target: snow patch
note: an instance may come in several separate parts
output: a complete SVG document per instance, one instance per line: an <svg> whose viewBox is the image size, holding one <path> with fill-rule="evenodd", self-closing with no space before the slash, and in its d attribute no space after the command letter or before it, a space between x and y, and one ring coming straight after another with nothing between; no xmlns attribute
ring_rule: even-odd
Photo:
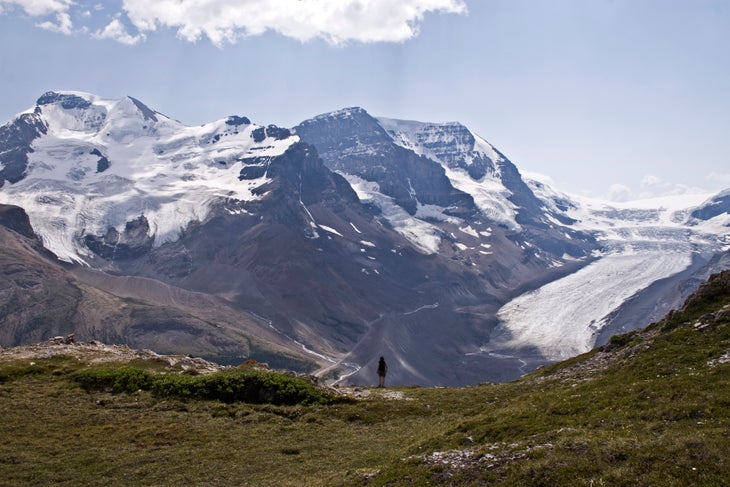
<svg viewBox="0 0 730 487"><path fill-rule="evenodd" d="M461 227L458 229L462 232L472 236L476 238L479 238L479 233L470 226L465 226L467 227Z"/></svg>
<svg viewBox="0 0 730 487"><path fill-rule="evenodd" d="M458 224L462 221L452 216L447 215L445 212L446 208L437 205L425 204L418 202L415 217L419 219L429 219L438 221L454 223L454 224Z"/></svg>
<svg viewBox="0 0 730 487"><path fill-rule="evenodd" d="M382 118L377 118L380 125L389 133L395 144L410 150L441 164L454 187L472 196L479 210L492 220L513 230L519 230L520 226L516 222L516 209L508 199L511 193L502 183L498 162L505 159L489 143L457 122L444 123L440 124ZM493 168L479 180L474 180L462 166L469 167L477 157L485 157L492 161Z"/></svg>
<svg viewBox="0 0 730 487"><path fill-rule="evenodd" d="M487 218L512 230L519 231L521 227L516 221L516 206L507 199L512 195L498 179L483 178L478 181L473 179L464 169L444 167L446 175L454 187L472 196L477 207Z"/></svg>
<svg viewBox="0 0 730 487"><path fill-rule="evenodd" d="M425 254L432 254L438 251L441 241L441 234L439 229L435 226L410 215L390 197L381 193L377 183L364 180L354 175L344 173L340 173L349 182L361 201L374 204L380 208L384 218L388 220L395 230L407 239L416 249Z"/></svg>
<svg viewBox="0 0 730 487"><path fill-rule="evenodd" d="M339 232L333 228L320 224L317 225L317 226L322 229L332 234L338 235L338 236L342 237L343 235Z"/></svg>

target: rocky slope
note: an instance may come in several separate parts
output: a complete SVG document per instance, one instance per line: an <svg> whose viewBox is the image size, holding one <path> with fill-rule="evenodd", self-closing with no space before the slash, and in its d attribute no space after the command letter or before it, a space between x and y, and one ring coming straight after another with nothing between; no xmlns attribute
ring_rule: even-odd
<svg viewBox="0 0 730 487"><path fill-rule="evenodd" d="M314 361L272 331L263 320L240 310L233 309L224 300L175 288L159 282L130 277L114 276L64 264L44 248L31 232L24 235L6 226L7 219L3 217L0 221L0 309L2 313L2 325L0 329L0 346L11 346L39 342L58 335L74 334L81 340L94 340L156 350L162 353L189 353L205 356L222 362L243 360L254 357L277 365L308 369L314 368ZM21 208L2 206L0 212L4 217L9 214L20 215L19 220L26 221L27 217Z"/></svg>

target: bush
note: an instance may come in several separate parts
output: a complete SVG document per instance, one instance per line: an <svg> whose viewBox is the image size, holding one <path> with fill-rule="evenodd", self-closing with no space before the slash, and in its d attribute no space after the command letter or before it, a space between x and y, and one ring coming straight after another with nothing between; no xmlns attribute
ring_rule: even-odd
<svg viewBox="0 0 730 487"><path fill-rule="evenodd" d="M0 370L0 384L12 381L30 375L38 375L46 372L42 367L27 365L26 364L20 365L12 364L10 365L4 365Z"/></svg>
<svg viewBox="0 0 730 487"><path fill-rule="evenodd" d="M153 385L152 392L158 396L172 396L176 397L215 400L226 402L269 403L277 405L312 404L325 404L333 402L333 397L304 380L299 378L287 376L279 373L250 370L238 370L195 377L176 375L159 376Z"/></svg>
<svg viewBox="0 0 730 487"><path fill-rule="evenodd" d="M602 351L607 352L629 345L631 346L636 345L641 342L641 338L639 334L635 330L624 334L614 335L609 339L608 343L603 346Z"/></svg>
<svg viewBox="0 0 730 487"><path fill-rule="evenodd" d="M223 402L269 403L274 405L317 404L329 404L335 402L336 397L316 387L306 380L274 372L254 370L236 370L200 376L176 374L167 374L153 375L141 369L130 367L113 368L103 367L96 367L83 370L73 374L72 378L87 390L109 390L114 393L130 393L141 389L151 391L153 395L160 397L172 397L183 399L217 400Z"/></svg>
<svg viewBox="0 0 730 487"><path fill-rule="evenodd" d="M72 379L79 383L85 390L110 390L114 393L128 393L135 392L139 390L148 390L152 384L153 376L147 372L141 369L130 367L112 368L99 367L86 369L76 372L72 375Z"/></svg>

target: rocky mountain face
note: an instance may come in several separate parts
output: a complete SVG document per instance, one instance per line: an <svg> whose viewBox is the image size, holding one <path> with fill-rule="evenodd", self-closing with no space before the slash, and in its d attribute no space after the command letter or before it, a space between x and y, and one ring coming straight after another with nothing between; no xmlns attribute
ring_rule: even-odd
<svg viewBox="0 0 730 487"><path fill-rule="evenodd" d="M692 219L698 221L706 221L711 220L719 216L730 214L730 190L726 190L714 196L704 204L691 212Z"/></svg>
<svg viewBox="0 0 730 487"><path fill-rule="evenodd" d="M269 331L268 325L258 317L232 307L223 300L173 287L161 282L127 276L112 276L86 268L71 266L60 261L23 227L18 230L17 221L28 221L27 214L20 208L0 204L0 311L3 319L0 328L0 344L5 347L38 342L57 336L74 334L81 339L124 344L135 347L166 351L170 353L204 355L220 362L239 361L254 357L279 366L313 370L316 364L299 350Z"/></svg>
<svg viewBox="0 0 730 487"><path fill-rule="evenodd" d="M512 378L550 359L536 347L522 345L509 353L488 347L499 324L498 311L514 297L570 275L602 258L608 238L580 216L581 204L534 181L526 180L505 156L459 123L435 124L375 118L362 109L352 108L318 116L290 129L253 123L246 117L234 116L197 127L187 127L153 110L134 98L108 101L86 93L49 93L39 98L35 107L0 128L0 202L23 207L0 209L6 263L21 262L23 271L37 276L27 289L21 274L7 274L0 323L0 346L16 345L74 332L79 339L121 343L165 353L188 353L225 361L255 359L307 370L318 368L321 377L353 383L374 383L377 357L385 355L390 363L389 383L456 386ZM703 262L716 246L703 247ZM590 213L607 218L608 210ZM701 214L715 222L720 215Z"/></svg>
<svg viewBox="0 0 730 487"><path fill-rule="evenodd" d="M538 199L522 178L516 167L499 151L458 123L437 124L374 118L361 108L351 108L309 119L294 128L295 133L316 147L328 167L343 174L360 193L362 199L373 198L380 211L387 211L386 204L391 202L411 216L424 221L459 222L479 233L491 233L496 225L512 232L513 238L535 246L550 255L566 255L576 258L586 257L595 247L595 241L590 234L575 231L569 225L574 222L565 214L566 207L555 212ZM385 215L397 229L400 222ZM430 234L437 237L444 232L437 229ZM439 251L438 245L426 250ZM372 197L373 187L378 197Z"/></svg>

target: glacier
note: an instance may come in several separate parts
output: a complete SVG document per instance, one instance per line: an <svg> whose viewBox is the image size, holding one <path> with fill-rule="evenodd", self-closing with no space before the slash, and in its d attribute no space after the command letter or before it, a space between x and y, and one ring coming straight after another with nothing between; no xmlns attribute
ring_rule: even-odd
<svg viewBox="0 0 730 487"><path fill-rule="evenodd" d="M569 213L575 218L577 227L594 232L605 250L595 256L596 260L576 272L512 299L498 310L499 325L492 340L483 350L490 352L525 349L536 350L550 361L562 360L591 350L595 346L597 336L611 314L636 293L648 287L653 283L681 272L691 266L694 254L710 254L729 250L730 219L725 215L695 225L687 218L692 209L707 201L710 194L685 194L621 203L607 202L583 197L562 195L532 179L533 189L545 198L571 198L576 204Z"/></svg>

